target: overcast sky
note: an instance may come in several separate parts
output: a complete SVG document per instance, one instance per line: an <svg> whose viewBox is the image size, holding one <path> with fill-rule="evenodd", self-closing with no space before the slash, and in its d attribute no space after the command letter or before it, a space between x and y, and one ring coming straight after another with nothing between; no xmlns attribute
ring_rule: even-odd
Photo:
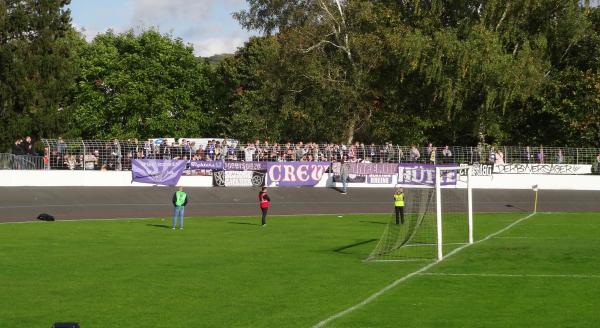
<svg viewBox="0 0 600 328"><path fill-rule="evenodd" d="M170 33L193 45L197 55L206 56L223 53L232 53L246 41L251 34L241 28L237 22L231 17L231 13L245 8L246 2L242 0L105 0L101 1L91 0L72 0L70 7L72 14L73 23L78 29L83 30L89 41L98 33L102 33L109 29L120 32L133 28L137 30L150 27L158 27L162 33Z"/></svg>

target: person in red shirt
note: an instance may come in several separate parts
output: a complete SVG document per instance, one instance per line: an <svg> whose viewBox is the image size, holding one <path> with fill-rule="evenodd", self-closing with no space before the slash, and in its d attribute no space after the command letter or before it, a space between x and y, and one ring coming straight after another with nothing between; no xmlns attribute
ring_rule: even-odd
<svg viewBox="0 0 600 328"><path fill-rule="evenodd" d="M262 226L266 226L266 218L268 210L270 203L270 198L267 193L267 189L266 187L262 187L261 191L260 191L258 196L259 198L259 203L262 213Z"/></svg>

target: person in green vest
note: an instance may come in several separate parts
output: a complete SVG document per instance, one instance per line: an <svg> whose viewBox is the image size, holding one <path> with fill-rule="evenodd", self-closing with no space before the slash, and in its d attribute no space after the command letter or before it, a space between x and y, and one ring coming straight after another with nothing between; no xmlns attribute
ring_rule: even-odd
<svg viewBox="0 0 600 328"><path fill-rule="evenodd" d="M395 214L396 224L400 224L400 223L404 224L404 196L403 189L399 187L394 195L395 210Z"/></svg>
<svg viewBox="0 0 600 328"><path fill-rule="evenodd" d="M172 229L176 229L178 215L180 218L180 229L183 229L184 223L184 209L187 204L188 200L187 194L183 191L183 187L179 187L179 190L174 193L172 200L174 207L174 213L172 225Z"/></svg>

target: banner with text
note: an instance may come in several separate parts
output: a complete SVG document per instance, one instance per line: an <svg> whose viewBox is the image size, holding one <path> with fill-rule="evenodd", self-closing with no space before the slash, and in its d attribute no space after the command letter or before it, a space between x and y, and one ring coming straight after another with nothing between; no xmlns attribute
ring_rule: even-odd
<svg viewBox="0 0 600 328"><path fill-rule="evenodd" d="M379 184L393 184L393 176L397 174L398 170L398 163L346 163L349 169L349 173L347 183L353 184L356 183ZM333 182L341 182L340 171L341 163L337 162L332 164L333 176Z"/></svg>
<svg viewBox="0 0 600 328"><path fill-rule="evenodd" d="M236 162L214 161L188 161L188 165L186 170L184 171L183 175L188 176L211 176L214 171L223 171L221 170L230 171L266 171L267 167L267 162Z"/></svg>
<svg viewBox="0 0 600 328"><path fill-rule="evenodd" d="M499 174L534 174L557 175L571 175L592 174L592 165L559 164L505 164L503 165L494 165L494 169L493 172Z"/></svg>
<svg viewBox="0 0 600 328"><path fill-rule="evenodd" d="M467 164L460 164L461 167L465 166L470 166L472 167L471 174L473 176L492 176L494 164L483 164L475 163L471 165ZM467 171L465 170L461 170L460 173L463 177L467 175Z"/></svg>
<svg viewBox="0 0 600 328"><path fill-rule="evenodd" d="M319 183L324 173L327 171L331 164L330 162L267 162L267 170L266 185L269 186L289 187L296 186L314 186Z"/></svg>
<svg viewBox="0 0 600 328"><path fill-rule="evenodd" d="M187 161L181 160L142 160L134 159L132 162L132 181L136 182L171 186L175 186L178 182L186 166Z"/></svg>
<svg viewBox="0 0 600 328"><path fill-rule="evenodd" d="M397 183L401 185L412 185L435 186L435 171L436 165L418 164L399 164L398 169L398 179ZM459 177L459 173L456 169L455 171L442 171L440 184L443 186L456 185ZM438 167L442 167L445 165L438 165Z"/></svg>
<svg viewBox="0 0 600 328"><path fill-rule="evenodd" d="M265 173L252 171L213 171L213 186L224 187L259 187L264 185L264 181Z"/></svg>

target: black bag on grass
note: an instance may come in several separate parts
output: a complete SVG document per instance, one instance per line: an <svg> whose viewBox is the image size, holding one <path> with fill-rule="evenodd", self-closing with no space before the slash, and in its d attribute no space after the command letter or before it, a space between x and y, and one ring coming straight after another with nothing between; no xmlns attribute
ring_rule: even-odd
<svg viewBox="0 0 600 328"><path fill-rule="evenodd" d="M43 214L39 214L37 218L38 220L47 221L55 221L55 219L52 215L45 213L41 213Z"/></svg>

